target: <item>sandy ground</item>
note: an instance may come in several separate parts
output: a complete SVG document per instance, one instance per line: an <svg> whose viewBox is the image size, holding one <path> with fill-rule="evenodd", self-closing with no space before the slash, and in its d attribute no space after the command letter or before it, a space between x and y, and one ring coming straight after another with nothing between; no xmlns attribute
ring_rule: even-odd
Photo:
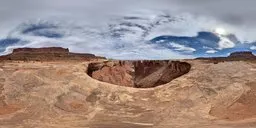
<svg viewBox="0 0 256 128"><path fill-rule="evenodd" d="M187 74L159 87L146 89L141 89L119 86L101 82L91 78L86 74L87 66L87 62L4 62L0 63L0 128L153 128L246 128L256 128L256 64L242 61L226 62L215 64L197 60L188 61L192 66L191 71Z"/></svg>

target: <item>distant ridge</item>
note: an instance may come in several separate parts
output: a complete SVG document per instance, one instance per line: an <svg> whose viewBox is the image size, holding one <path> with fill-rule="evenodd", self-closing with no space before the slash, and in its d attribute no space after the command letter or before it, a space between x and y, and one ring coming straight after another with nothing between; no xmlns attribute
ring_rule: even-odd
<svg viewBox="0 0 256 128"><path fill-rule="evenodd" d="M43 47L41 48L19 48L13 49L13 50L12 54L16 54L31 53L60 53L67 54L69 53L69 49L68 48L56 47Z"/></svg>
<svg viewBox="0 0 256 128"><path fill-rule="evenodd" d="M254 60L252 61L256 61L256 56L250 51L237 51L239 52L234 52L229 55L230 56L224 57L203 57L197 58L195 59L204 60L211 60L215 62L222 61L247 61L247 60L249 61Z"/></svg>
<svg viewBox="0 0 256 128"><path fill-rule="evenodd" d="M105 57L95 56L94 54L84 53L71 53L68 48L56 47L44 47L40 48L20 48L14 49L12 53L7 55L1 56L0 55L0 60L5 60L24 61L50 61L67 60L87 60L102 59L106 59Z"/></svg>

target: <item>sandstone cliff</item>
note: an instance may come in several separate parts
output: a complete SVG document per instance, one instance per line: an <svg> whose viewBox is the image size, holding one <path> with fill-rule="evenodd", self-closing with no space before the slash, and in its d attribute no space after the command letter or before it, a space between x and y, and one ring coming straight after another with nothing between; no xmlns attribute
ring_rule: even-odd
<svg viewBox="0 0 256 128"><path fill-rule="evenodd" d="M101 81L119 85L122 86L134 87L139 88L148 88L158 86L164 84L165 84L176 78L189 72L191 66L189 63L176 61L161 60L155 61L149 61L145 60L143 61L118 61L99 63L93 63L89 64L88 69L88 73L91 77Z"/></svg>

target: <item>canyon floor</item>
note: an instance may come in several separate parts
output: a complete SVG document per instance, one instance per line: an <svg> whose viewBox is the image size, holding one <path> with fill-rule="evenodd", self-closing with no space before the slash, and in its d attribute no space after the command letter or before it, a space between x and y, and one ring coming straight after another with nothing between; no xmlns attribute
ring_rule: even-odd
<svg viewBox="0 0 256 128"><path fill-rule="evenodd" d="M99 81L90 77L86 72L89 62L75 61L37 62L29 61L25 62L13 61L0 62L0 128L102 128L200 128L256 128L256 63L248 61L229 61L216 64L203 60L182 60L191 64L191 69L187 74L175 79L168 83L154 88L136 88L119 86Z"/></svg>

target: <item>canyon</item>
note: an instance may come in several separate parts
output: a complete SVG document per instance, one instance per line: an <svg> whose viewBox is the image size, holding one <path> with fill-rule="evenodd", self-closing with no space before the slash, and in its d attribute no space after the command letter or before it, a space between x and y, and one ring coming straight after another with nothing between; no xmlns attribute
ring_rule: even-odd
<svg viewBox="0 0 256 128"><path fill-rule="evenodd" d="M162 61L147 60L143 60L145 61L108 61L101 63L90 63L88 66L88 75L96 79L101 81L119 85L121 86L125 86L139 88L146 88L155 87L160 85L165 84L176 78L185 74L189 72L191 66L189 63L176 61L160 60Z"/></svg>
<svg viewBox="0 0 256 128"><path fill-rule="evenodd" d="M69 49L59 48L25 48L14 50L11 54L0 57L0 128L61 128L65 127L70 128L152 128L236 128L243 128L256 127L256 87L256 60L254 55L247 52L241 52L232 54L228 57L214 58L204 58L180 60L140 60L130 61L108 60L103 57L99 57L92 54L83 54L69 53Z"/></svg>

